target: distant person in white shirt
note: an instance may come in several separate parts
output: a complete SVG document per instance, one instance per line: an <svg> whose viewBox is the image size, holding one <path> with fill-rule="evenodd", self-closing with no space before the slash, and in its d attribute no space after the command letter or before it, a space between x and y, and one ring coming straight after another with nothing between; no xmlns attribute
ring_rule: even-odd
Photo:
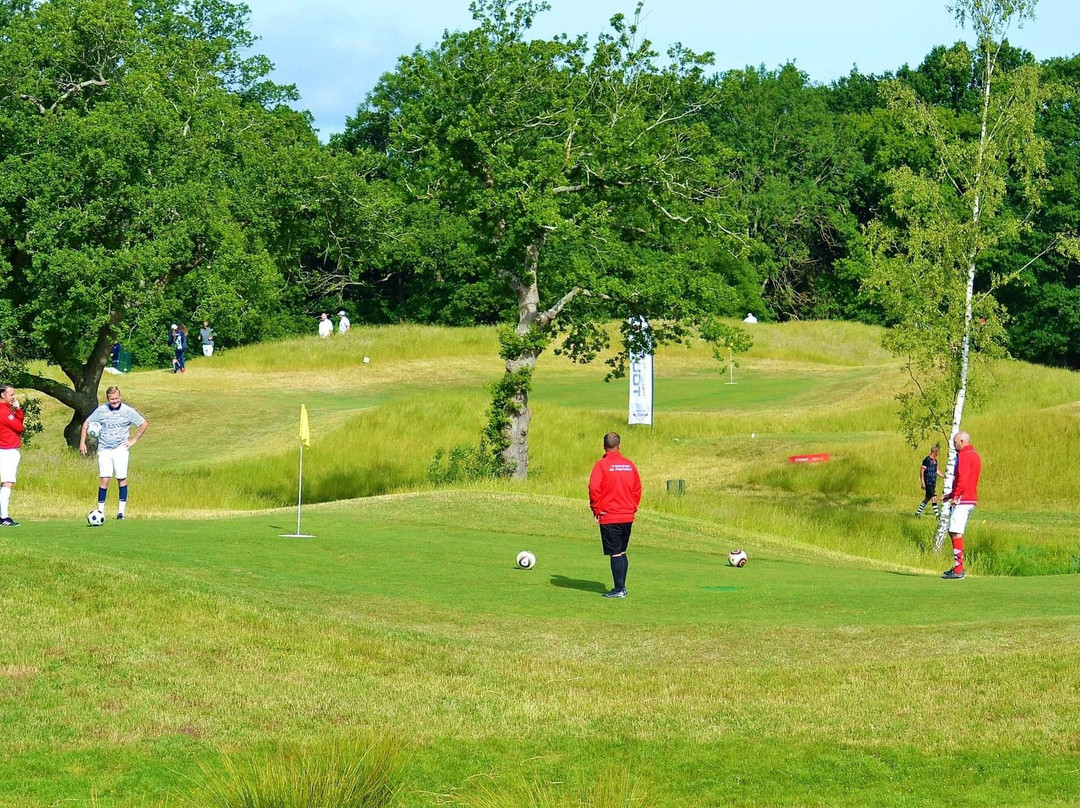
<svg viewBox="0 0 1080 808"><path fill-rule="evenodd" d="M318 326L318 333L321 338L329 338L333 332L333 322L331 321L326 313L322 313L320 319Z"/></svg>
<svg viewBox="0 0 1080 808"><path fill-rule="evenodd" d="M209 357L213 355L214 346L213 331L209 326L208 321L203 321L202 327L199 333L202 350L204 357Z"/></svg>
<svg viewBox="0 0 1080 808"><path fill-rule="evenodd" d="M758 322L757 318L751 313L747 313L749 314L744 318L743 322L752 324Z"/></svg>
<svg viewBox="0 0 1080 808"><path fill-rule="evenodd" d="M343 335L349 331L351 324L344 310L338 312L339 319L338 326L338 333Z"/></svg>

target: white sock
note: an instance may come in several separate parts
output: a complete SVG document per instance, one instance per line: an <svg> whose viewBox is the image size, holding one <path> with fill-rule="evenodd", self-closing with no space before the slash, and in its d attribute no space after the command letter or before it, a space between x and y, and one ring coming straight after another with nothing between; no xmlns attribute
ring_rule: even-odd
<svg viewBox="0 0 1080 808"><path fill-rule="evenodd" d="M118 514L122 515L125 514L126 506L126 500L120 500L118 508Z"/></svg>
<svg viewBox="0 0 1080 808"><path fill-rule="evenodd" d="M9 515L9 503L11 495L11 487L4 487L0 488L0 519L6 519Z"/></svg>

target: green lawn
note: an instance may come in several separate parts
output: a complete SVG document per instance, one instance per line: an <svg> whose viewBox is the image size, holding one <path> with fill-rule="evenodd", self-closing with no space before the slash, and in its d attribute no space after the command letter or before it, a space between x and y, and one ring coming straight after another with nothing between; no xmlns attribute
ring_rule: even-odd
<svg viewBox="0 0 1080 808"><path fill-rule="evenodd" d="M968 532L971 576L960 583L939 580L949 555L930 549L931 519L913 520L922 447L908 448L896 433L894 397L904 377L878 346L880 331L850 324L794 323L760 326L731 386L705 346L665 349L657 359L655 428L625 428L626 386L545 353L535 376L531 479L433 491L425 476L435 451L474 442L483 422L489 384L501 371L492 329L355 328L347 338L258 346L192 362L185 376L142 370L119 379L124 394L152 423L133 453L130 520L91 530L84 521L96 493L95 463L62 450L57 436L67 414L46 404L46 433L26 450L11 507L23 526L0 532L0 806L205 807L200 784L225 768L220 755L256 762L327 742L387 737L407 751L400 802L405 808L704 806L1071 805L1080 791L1080 578L1080 551L1073 449L1080 440L1080 376L1016 363L997 363L980 379L993 393L964 420L984 458L982 501ZM611 579L584 501L584 484L605 432L618 429L645 482L644 508L632 542L628 600L600 599ZM305 453L305 540L279 537L294 528L296 433L300 402L309 407L314 444ZM557 797L589 782L613 783L626 773L643 799L585 803ZM788 454L830 452L828 464L791 467ZM518 572L512 561L521 548L537 553L537 569ZM724 564L734 546L751 553L742 571ZM550 801L521 797L529 788L552 789ZM511 787L503 802L484 802L485 792ZM665 492L671 479L685 480L684 496Z"/></svg>
<svg viewBox="0 0 1080 808"><path fill-rule="evenodd" d="M627 601L602 600L609 576L592 523L579 502L505 494L457 493L383 498L311 509L304 522L316 539L280 538L295 527L291 511L216 520L132 520L93 529L62 522L35 523L0 536L0 601L7 626L0 641L0 791L17 804L155 805L195 791L199 762L212 766L217 749L247 755L283 743L376 732L401 738L411 752L402 804L435 807L469 795L474 776L574 780L627 766L651 805L1067 805L1080 790L1075 754L1080 733L1080 688L1076 686L1080 593L1075 576L970 579L955 585L903 569L861 564L678 516L650 514L635 528ZM726 552L738 543L752 558L742 571L725 566ZM539 556L535 571L515 570L513 556L526 547Z"/></svg>

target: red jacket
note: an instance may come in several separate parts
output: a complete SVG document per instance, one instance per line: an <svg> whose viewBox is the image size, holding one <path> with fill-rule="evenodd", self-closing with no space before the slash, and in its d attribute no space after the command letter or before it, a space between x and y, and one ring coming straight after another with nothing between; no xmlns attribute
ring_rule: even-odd
<svg viewBox="0 0 1080 808"><path fill-rule="evenodd" d="M641 500L642 488L638 470L632 462L621 455L617 448L607 452L593 467L589 482L589 492L590 506L593 514L601 524L632 523Z"/></svg>
<svg viewBox="0 0 1080 808"><path fill-rule="evenodd" d="M978 495L977 487L981 471L981 458L972 445L966 445L959 450L952 493L946 498L955 500L956 504L977 504Z"/></svg>
<svg viewBox="0 0 1080 808"><path fill-rule="evenodd" d="M0 449L18 449L21 445L21 434L24 428L24 410L20 408L14 410L5 402L0 402Z"/></svg>

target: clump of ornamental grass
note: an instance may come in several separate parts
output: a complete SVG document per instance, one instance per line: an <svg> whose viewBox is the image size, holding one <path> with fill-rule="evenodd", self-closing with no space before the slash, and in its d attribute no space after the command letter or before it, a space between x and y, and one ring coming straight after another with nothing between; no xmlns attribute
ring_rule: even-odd
<svg viewBox="0 0 1080 808"><path fill-rule="evenodd" d="M300 747L281 749L255 756L238 757L223 755L217 764L204 765L202 780L184 803L192 808L383 808L394 804L401 787L404 764L404 748L400 741L392 738L341 740Z"/></svg>

